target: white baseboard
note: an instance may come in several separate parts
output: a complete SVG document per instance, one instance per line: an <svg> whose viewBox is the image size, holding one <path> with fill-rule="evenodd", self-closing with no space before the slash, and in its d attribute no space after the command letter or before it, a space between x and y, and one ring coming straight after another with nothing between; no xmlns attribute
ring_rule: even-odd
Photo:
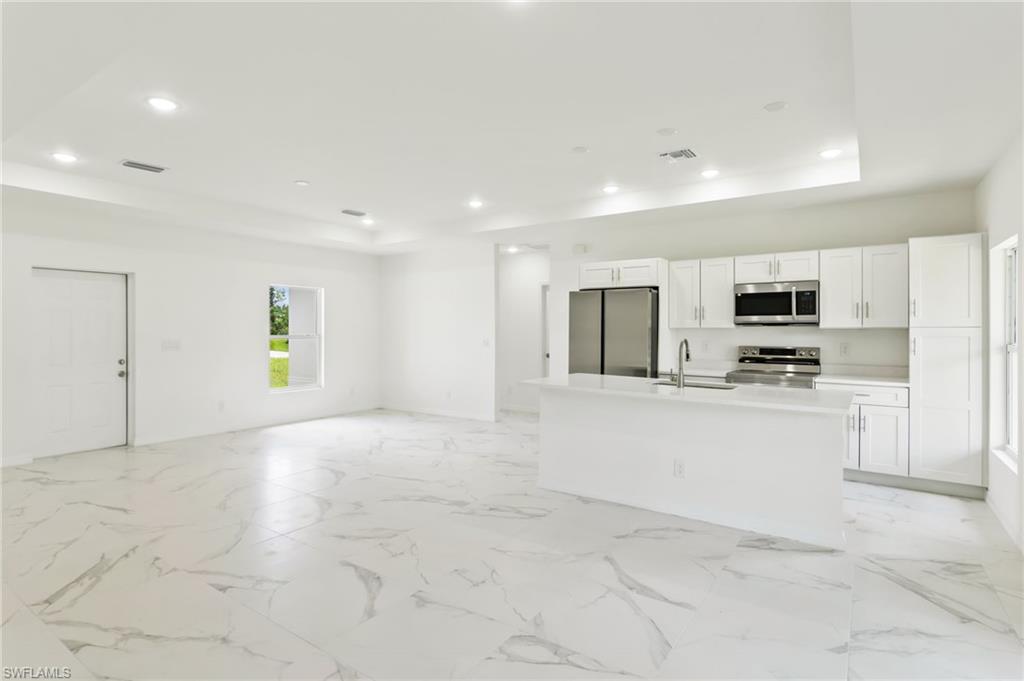
<svg viewBox="0 0 1024 681"><path fill-rule="evenodd" d="M970 485L940 481L936 481L856 470L844 469L844 479L857 482L862 482L905 489L981 500L985 499L986 488Z"/></svg>

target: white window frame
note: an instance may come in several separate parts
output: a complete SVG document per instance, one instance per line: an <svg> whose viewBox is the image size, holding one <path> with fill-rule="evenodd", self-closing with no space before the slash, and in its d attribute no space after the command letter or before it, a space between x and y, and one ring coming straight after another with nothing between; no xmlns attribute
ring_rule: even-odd
<svg viewBox="0 0 1024 681"><path fill-rule="evenodd" d="M1018 244L1015 239L1004 251L1004 340L1005 362L1004 412L1006 441L1005 451L1015 461L1019 459L1020 441L1018 414L1020 394L1019 349L1020 328L1019 309L1020 276L1021 272Z"/></svg>
<svg viewBox="0 0 1024 681"><path fill-rule="evenodd" d="M267 338L264 342L264 347L269 348L269 340L279 339L296 340L307 340L311 339L316 341L317 370L316 382L308 384L274 387L270 385L269 364L265 366L268 390L273 394L296 392L311 390L318 390L324 388L324 348L323 339L324 317L324 288L302 285L280 284L269 284L267 288L280 288L309 290L315 292L315 328L313 334L270 334L270 326L269 309L266 317L267 331ZM289 341L289 349L292 347Z"/></svg>

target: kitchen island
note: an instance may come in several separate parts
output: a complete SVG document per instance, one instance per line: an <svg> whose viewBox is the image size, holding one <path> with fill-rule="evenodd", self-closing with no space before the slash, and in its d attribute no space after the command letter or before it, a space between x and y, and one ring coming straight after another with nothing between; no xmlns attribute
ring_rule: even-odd
<svg viewBox="0 0 1024 681"><path fill-rule="evenodd" d="M844 548L842 505L842 463L848 435L846 419L853 395L847 392L744 386L728 390L686 386L658 385L653 379L587 374L572 375L527 381L540 387L540 442L539 485L547 489L605 500L835 548Z"/></svg>

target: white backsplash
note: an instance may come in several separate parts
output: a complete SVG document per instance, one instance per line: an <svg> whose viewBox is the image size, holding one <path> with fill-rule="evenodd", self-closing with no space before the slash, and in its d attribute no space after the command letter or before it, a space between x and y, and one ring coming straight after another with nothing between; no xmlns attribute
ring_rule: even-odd
<svg viewBox="0 0 1024 681"><path fill-rule="evenodd" d="M868 375L906 375L909 358L909 335L907 329L822 329L815 327L783 326L779 327L740 327L725 329L671 329L669 341L674 349L683 338L689 339L692 362L697 366L728 368L737 361L737 346L820 346L823 373L850 373Z"/></svg>

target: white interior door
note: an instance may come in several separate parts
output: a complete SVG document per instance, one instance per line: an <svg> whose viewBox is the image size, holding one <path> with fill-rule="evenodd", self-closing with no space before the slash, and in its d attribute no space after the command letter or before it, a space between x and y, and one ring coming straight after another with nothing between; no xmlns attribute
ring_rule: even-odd
<svg viewBox="0 0 1024 681"><path fill-rule="evenodd" d="M861 326L862 312L862 248L844 248L820 251L820 328L856 328Z"/></svg>
<svg viewBox="0 0 1024 681"><path fill-rule="evenodd" d="M124 445L127 438L127 346L126 275L58 270L37 269L33 271L35 306L38 316L36 327L40 333L34 357L36 429L39 455L44 456Z"/></svg>
<svg viewBox="0 0 1024 681"><path fill-rule="evenodd" d="M700 260L701 318L701 326L705 328L730 328L734 326L735 306L734 283L734 258L716 258Z"/></svg>

